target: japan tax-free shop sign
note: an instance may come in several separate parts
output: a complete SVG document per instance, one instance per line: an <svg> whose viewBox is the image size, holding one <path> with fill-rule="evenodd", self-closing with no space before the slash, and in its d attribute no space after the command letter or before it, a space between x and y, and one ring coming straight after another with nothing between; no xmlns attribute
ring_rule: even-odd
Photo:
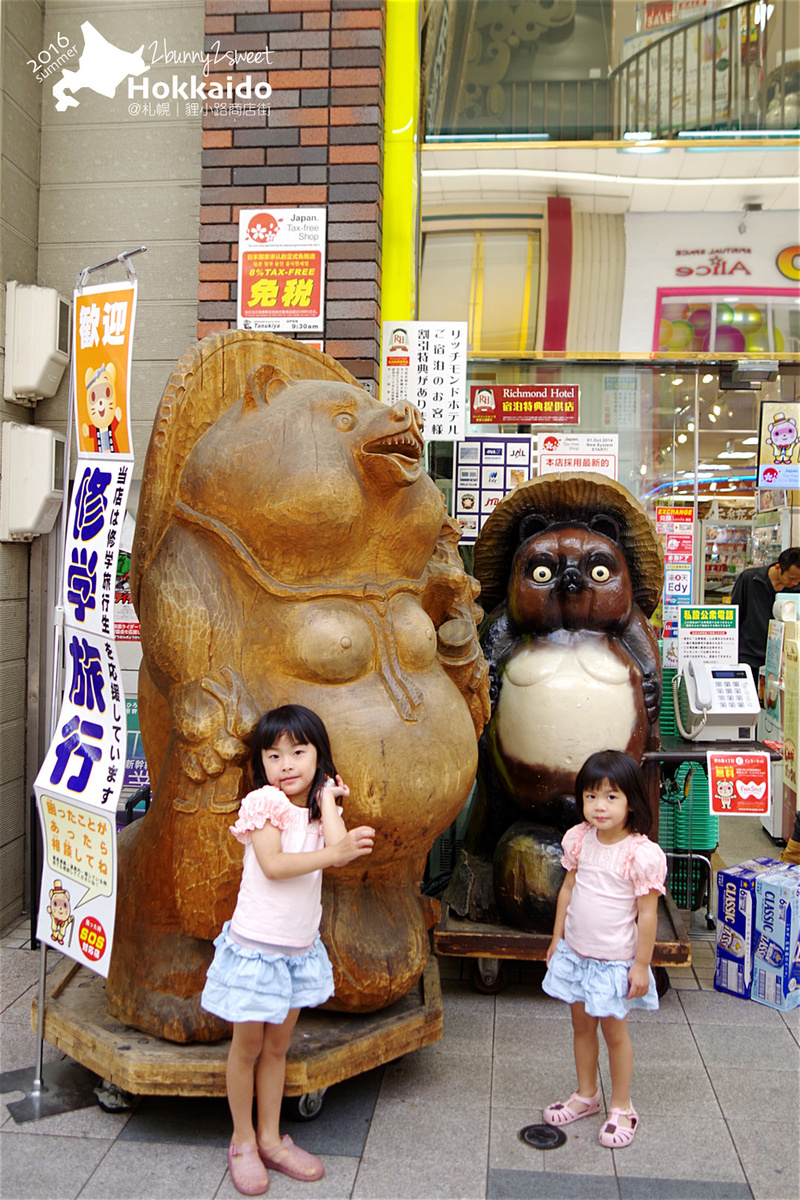
<svg viewBox="0 0 800 1200"><path fill-rule="evenodd" d="M324 208L286 208L241 209L239 216L237 328L278 333L304 333L324 330L324 312L326 213Z"/></svg>
<svg viewBox="0 0 800 1200"><path fill-rule="evenodd" d="M116 902L116 810L123 782L126 744L125 700L114 642L114 603L117 560L132 471L128 393L136 300L136 283L92 286L75 292L72 362L78 456L69 509L64 552L64 693L55 733L34 785L44 845L37 938L107 977L114 932Z"/></svg>

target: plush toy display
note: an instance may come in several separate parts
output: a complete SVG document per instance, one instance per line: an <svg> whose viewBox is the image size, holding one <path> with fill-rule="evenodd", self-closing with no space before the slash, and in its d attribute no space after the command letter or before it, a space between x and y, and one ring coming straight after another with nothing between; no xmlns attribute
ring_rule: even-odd
<svg viewBox="0 0 800 1200"><path fill-rule="evenodd" d="M455 912L483 920L500 914L514 925L546 929L561 881L560 834L578 821L573 788L577 772L590 753L611 747L627 752L638 760L648 746L657 744L662 674L657 639L648 619L659 602L663 580L662 554L655 530L641 505L620 484L596 474L548 474L521 484L500 502L482 530L475 547L474 570L482 586L482 602L489 615L480 641L490 665L492 718L482 739L477 794L466 841L466 852L447 895Z"/></svg>
<svg viewBox="0 0 800 1200"><path fill-rule="evenodd" d="M324 877L322 935L333 964L336 988L333 1006L352 1011L378 1010L406 993L420 976L428 956L427 906L418 893L427 854L435 838L455 819L470 790L476 769L477 739L489 714L488 672L477 641L477 585L464 571L457 551L458 527L446 515L442 495L420 465L423 445L418 411L412 404L379 404L337 362L310 348L266 334L232 331L207 338L181 360L164 393L146 460L132 565L132 592L141 623L144 660L139 685L140 720L154 798L149 814L121 837L116 938L107 988L110 1010L127 1023L177 1041L218 1039L228 1028L198 1006L214 938L232 911L240 878L242 846L228 833L248 783L243 772L250 732L264 710L293 701L319 713L329 731L336 765L351 789L344 811L348 826L368 824L376 829L374 853Z"/></svg>

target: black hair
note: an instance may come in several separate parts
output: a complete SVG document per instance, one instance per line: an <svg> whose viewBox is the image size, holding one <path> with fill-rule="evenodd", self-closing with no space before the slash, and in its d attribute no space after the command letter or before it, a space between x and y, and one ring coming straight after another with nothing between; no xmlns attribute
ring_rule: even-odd
<svg viewBox="0 0 800 1200"><path fill-rule="evenodd" d="M800 567L800 547L791 547L784 550L778 558L777 563L781 572L787 572L792 568L796 568Z"/></svg>
<svg viewBox="0 0 800 1200"><path fill-rule="evenodd" d="M283 734L287 735L294 744L311 744L317 752L317 770L309 792L308 804L310 819L318 819L320 815L318 794L327 777L335 778L337 772L333 761L329 738L325 726L317 714L302 705L288 704L271 710L264 714L257 723L251 739L251 770L254 789L266 786L268 782L261 752L274 746Z"/></svg>
<svg viewBox="0 0 800 1200"><path fill-rule="evenodd" d="M630 832L649 835L653 824L653 816L643 772L640 766L630 755L611 749L592 754L583 765L577 775L575 792L580 812L583 817L583 793L607 780L610 786L623 794L628 802L628 815L626 827Z"/></svg>

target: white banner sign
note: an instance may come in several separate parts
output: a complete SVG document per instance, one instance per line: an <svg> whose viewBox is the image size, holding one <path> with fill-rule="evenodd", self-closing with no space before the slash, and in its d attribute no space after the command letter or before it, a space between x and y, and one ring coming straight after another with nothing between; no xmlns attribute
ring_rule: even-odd
<svg viewBox="0 0 800 1200"><path fill-rule="evenodd" d="M467 322L443 324L409 321L383 323L381 398L385 403L412 402L418 407L422 415L427 440L459 441L465 436L467 344Z"/></svg>

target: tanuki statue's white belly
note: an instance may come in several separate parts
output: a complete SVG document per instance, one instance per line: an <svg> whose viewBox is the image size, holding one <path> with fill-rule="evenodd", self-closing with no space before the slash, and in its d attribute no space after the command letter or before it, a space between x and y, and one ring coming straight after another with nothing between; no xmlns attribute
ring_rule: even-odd
<svg viewBox="0 0 800 1200"><path fill-rule="evenodd" d="M567 642L539 641L521 646L505 666L494 722L502 756L532 767L575 774L590 754L608 748L626 751L637 723L635 692L639 692L638 670L631 661L626 663L604 637L576 635Z"/></svg>

